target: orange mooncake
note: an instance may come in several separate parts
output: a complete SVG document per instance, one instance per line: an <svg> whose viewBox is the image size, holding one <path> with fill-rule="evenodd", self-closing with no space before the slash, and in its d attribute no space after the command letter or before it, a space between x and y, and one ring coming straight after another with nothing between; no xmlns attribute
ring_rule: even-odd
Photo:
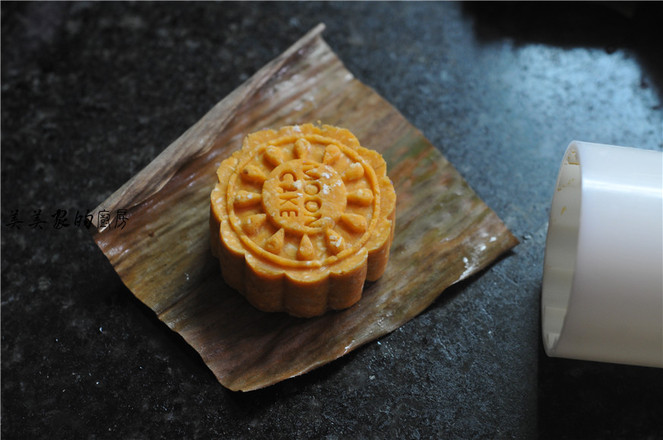
<svg viewBox="0 0 663 440"><path fill-rule="evenodd" d="M396 194L387 173L385 162L379 153L361 146L356 137L348 130L327 125L306 124L282 127L278 130L264 130L250 134L244 139L242 148L221 163L217 171L218 181L211 194L211 214L210 219L212 252L220 261L222 276L227 284L244 295L253 306L267 312L285 312L298 317L318 316L328 311L348 308L361 299L364 282L377 280L385 271L394 230Z"/></svg>

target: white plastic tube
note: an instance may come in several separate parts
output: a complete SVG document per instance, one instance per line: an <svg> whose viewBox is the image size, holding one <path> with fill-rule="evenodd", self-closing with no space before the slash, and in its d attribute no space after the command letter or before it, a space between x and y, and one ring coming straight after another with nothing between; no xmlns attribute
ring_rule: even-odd
<svg viewBox="0 0 663 440"><path fill-rule="evenodd" d="M572 141L568 147L561 166L552 203L546 245L541 302L543 341L546 353L550 356L648 366L663 367L663 152Z"/></svg>

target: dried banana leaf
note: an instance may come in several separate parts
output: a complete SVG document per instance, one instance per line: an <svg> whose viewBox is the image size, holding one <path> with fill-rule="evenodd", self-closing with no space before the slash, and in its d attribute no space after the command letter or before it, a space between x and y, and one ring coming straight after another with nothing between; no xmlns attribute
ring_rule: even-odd
<svg viewBox="0 0 663 440"><path fill-rule="evenodd" d="M246 391L261 388L321 366L378 337L396 329L428 307L445 288L485 267L518 242L499 219L471 190L461 176L413 125L375 92L354 78L320 36L324 26L319 25L215 106L157 158L98 207L94 219L103 211L114 213L125 209L126 222L115 218L95 225L94 238L128 288L197 351L222 384L229 389ZM365 146L378 150L384 157L398 196L396 229L389 266L381 279L366 286L362 300L352 308L311 319L294 318L282 313L271 314L258 311L223 283L217 261L209 252L209 194L215 183L215 171L221 161L239 147L245 134L262 128L317 121L349 128Z"/></svg>

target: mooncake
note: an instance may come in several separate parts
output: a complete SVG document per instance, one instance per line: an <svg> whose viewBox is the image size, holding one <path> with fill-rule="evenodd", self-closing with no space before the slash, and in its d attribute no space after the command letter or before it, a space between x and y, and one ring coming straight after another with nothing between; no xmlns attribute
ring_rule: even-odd
<svg viewBox="0 0 663 440"><path fill-rule="evenodd" d="M267 312L283 312L300 317L318 316L328 311L348 308L360 300L365 281L375 281L382 275L386 267L394 231L396 194L387 173L386 163L379 153L361 146L357 138L347 129L326 125L305 124L282 127L278 130L266 129L247 135L241 148L221 163L217 171L218 182L211 193L211 211L210 220L212 253L219 259L223 279L228 285L242 294L254 307Z"/></svg>

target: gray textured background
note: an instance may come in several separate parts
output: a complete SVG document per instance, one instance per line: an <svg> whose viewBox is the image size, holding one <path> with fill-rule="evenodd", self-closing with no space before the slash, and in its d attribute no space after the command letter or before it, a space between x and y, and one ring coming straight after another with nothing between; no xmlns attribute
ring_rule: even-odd
<svg viewBox="0 0 663 440"><path fill-rule="evenodd" d="M266 3L2 3L2 437L9 438L663 438L663 374L662 370L546 358L540 344L539 301L548 210L562 153L571 139L663 150L663 40L660 30L662 4ZM449 289L428 310L393 333L311 373L256 392L235 394L220 386L195 352L129 293L83 227L74 225L75 213L94 208L232 90L320 21L328 25L323 37L356 76L391 102L437 146L522 243L484 273ZM56 230L52 213L67 209L69 226ZM30 225L35 210L41 210L41 229ZM14 211L23 224L13 224Z"/></svg>

